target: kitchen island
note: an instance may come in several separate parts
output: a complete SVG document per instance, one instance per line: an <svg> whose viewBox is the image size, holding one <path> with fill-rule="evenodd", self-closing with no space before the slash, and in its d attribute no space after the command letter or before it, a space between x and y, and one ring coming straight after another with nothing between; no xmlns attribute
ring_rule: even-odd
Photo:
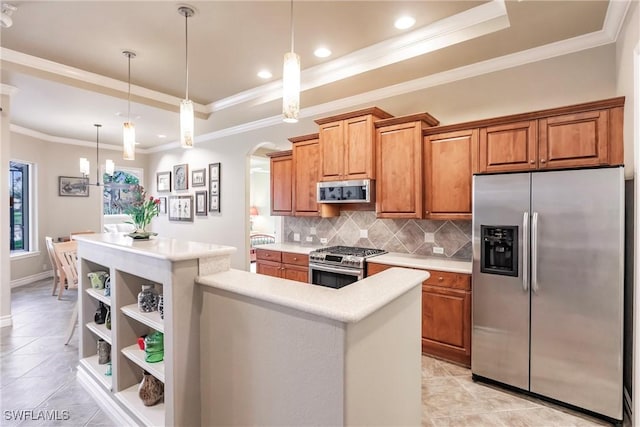
<svg viewBox="0 0 640 427"><path fill-rule="evenodd" d="M399 268L392 268L377 275L336 290L232 269L196 279L202 288L200 381L203 425L421 425L421 364L420 347L421 283L429 277L428 272Z"/></svg>

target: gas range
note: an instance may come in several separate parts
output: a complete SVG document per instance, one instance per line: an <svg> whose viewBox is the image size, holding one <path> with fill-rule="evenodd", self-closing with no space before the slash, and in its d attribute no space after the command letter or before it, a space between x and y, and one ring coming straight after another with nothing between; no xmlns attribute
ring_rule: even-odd
<svg viewBox="0 0 640 427"><path fill-rule="evenodd" d="M309 259L310 263L339 266L358 269L364 269L365 265L365 261L367 258L387 253L385 250L359 247L336 246L322 248L312 251L309 255Z"/></svg>

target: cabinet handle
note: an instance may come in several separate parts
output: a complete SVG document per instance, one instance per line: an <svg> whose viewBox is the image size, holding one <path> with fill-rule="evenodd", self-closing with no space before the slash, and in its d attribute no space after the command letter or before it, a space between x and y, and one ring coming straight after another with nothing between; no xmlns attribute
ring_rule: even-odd
<svg viewBox="0 0 640 427"><path fill-rule="evenodd" d="M439 280L440 282L444 280L445 279L441 276L439 276L438 278L438 282Z"/></svg>
<svg viewBox="0 0 640 427"><path fill-rule="evenodd" d="M296 257L294 257L293 260L296 261L299 259Z"/></svg>
<svg viewBox="0 0 640 427"><path fill-rule="evenodd" d="M426 214L428 215L430 212L429 210L426 210L425 213Z"/></svg>
<svg viewBox="0 0 640 427"><path fill-rule="evenodd" d="M530 162L530 164L535 164L535 160L533 159L531 159Z"/></svg>
<svg viewBox="0 0 640 427"><path fill-rule="evenodd" d="M541 164L542 163L545 163L547 161L544 159L540 159Z"/></svg>

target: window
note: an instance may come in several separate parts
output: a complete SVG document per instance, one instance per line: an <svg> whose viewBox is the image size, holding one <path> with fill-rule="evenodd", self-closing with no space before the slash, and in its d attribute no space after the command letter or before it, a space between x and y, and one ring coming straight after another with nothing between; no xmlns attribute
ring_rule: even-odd
<svg viewBox="0 0 640 427"><path fill-rule="evenodd" d="M112 176L103 173L104 190L103 193L103 211L104 215L119 215L124 214L126 210L129 206L132 200L131 189L135 186L141 184L142 170L126 169L128 170L116 170Z"/></svg>
<svg viewBox="0 0 640 427"><path fill-rule="evenodd" d="M10 161L9 175L10 215L10 251L30 251L30 246L30 175L31 165L26 163L22 163L15 161Z"/></svg>

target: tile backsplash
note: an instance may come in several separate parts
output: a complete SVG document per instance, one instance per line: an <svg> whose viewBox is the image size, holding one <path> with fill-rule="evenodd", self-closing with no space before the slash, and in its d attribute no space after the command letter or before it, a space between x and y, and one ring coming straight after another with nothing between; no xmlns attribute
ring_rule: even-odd
<svg viewBox="0 0 640 427"><path fill-rule="evenodd" d="M306 244L321 245L321 239L327 239L327 246L339 245L358 246L384 249L390 252L398 252L470 261L472 257L472 246L471 242L472 224L470 220L443 221L438 220L386 219L377 219L374 211L341 211L341 216L332 218L306 217L284 217L283 241L298 243L293 236L299 234L299 243ZM443 254L434 253L434 248L443 248Z"/></svg>

